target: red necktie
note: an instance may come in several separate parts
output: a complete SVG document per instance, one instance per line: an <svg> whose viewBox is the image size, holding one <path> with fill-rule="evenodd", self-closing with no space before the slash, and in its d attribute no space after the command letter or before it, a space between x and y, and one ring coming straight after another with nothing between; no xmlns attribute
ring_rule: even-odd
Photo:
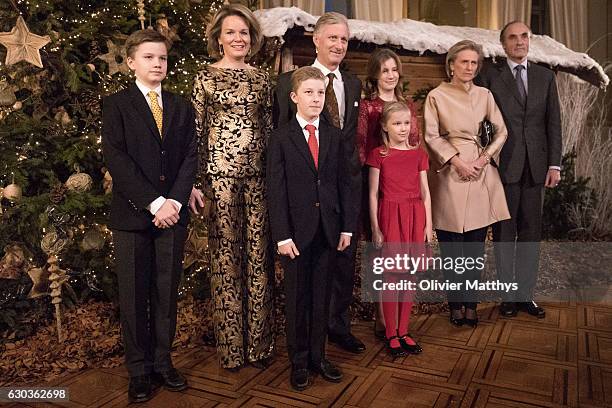
<svg viewBox="0 0 612 408"><path fill-rule="evenodd" d="M308 143L309 149L313 158L316 170L318 168L318 157L319 149L317 140L315 134L316 126L309 124L304 127L309 132Z"/></svg>

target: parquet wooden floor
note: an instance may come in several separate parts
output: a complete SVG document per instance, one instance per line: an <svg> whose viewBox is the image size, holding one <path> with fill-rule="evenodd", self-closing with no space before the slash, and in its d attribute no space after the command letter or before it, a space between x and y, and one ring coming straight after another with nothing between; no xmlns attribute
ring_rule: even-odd
<svg viewBox="0 0 612 408"><path fill-rule="evenodd" d="M348 354L333 346L328 346L328 357L342 367L345 377L340 384L331 384L316 376L312 387L301 393L293 391L289 384L289 365L281 339L275 363L264 372L248 366L237 373L230 373L218 367L214 348L205 348L178 355L174 362L187 377L191 387L183 393L172 393L162 389L146 406L163 408L182 407L405 407L414 408L431 407L490 408L527 407L612 407L612 305L564 304L546 304L547 317L541 321L522 313L511 319L501 318L493 304L484 304L480 309L481 322L476 329L451 327L445 314L414 316L410 328L424 349L423 354L394 360L386 355L383 343L374 339L371 322L354 325L354 333L368 344L366 352L360 355ZM127 405L127 372L121 368L106 370L89 370L63 378L55 385L69 387L71 402L64 405L71 407L119 407Z"/></svg>

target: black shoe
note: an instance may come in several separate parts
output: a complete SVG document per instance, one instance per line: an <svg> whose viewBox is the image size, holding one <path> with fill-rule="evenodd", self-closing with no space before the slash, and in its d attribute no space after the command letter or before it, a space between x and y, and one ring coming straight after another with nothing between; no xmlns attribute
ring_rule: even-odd
<svg viewBox="0 0 612 408"><path fill-rule="evenodd" d="M144 375L140 376L130 377L128 391L128 399L130 403L138 403L147 401L151 399L153 395L154 389L151 379L151 375Z"/></svg>
<svg viewBox="0 0 612 408"><path fill-rule="evenodd" d="M518 304L519 309L526 312L531 315L541 319L545 317L545 311L542 307L538 306L536 302L532 301L530 302L522 302Z"/></svg>
<svg viewBox="0 0 612 408"><path fill-rule="evenodd" d="M290 382L293 389L297 391L302 391L306 389L309 385L309 370L305 368L296 369L292 367L290 377Z"/></svg>
<svg viewBox="0 0 612 408"><path fill-rule="evenodd" d="M514 317L517 315L517 311L516 304L513 302L502 302L500 305L499 309L500 311L500 315L504 317Z"/></svg>
<svg viewBox="0 0 612 408"><path fill-rule="evenodd" d="M454 315L455 310L451 309L450 314L449 320L452 325L457 327L461 327L465 323L465 319L463 316L459 317L458 318L458 314ZM461 310L457 308L457 311L461 312Z"/></svg>
<svg viewBox="0 0 612 408"><path fill-rule="evenodd" d="M187 381L183 375L179 371L174 368L169 369L169 370L157 373L156 374L160 383L163 384L166 389L170 391L176 392L185 390L188 386Z"/></svg>
<svg viewBox="0 0 612 408"><path fill-rule="evenodd" d="M335 344L341 348L347 351L355 354L359 354L365 351L366 348L364 344L354 336L350 333L344 336L339 336L329 335L329 341Z"/></svg>
<svg viewBox="0 0 612 408"><path fill-rule="evenodd" d="M240 371L241 367L242 366L236 366L232 367L223 367L225 370L231 373L238 373Z"/></svg>
<svg viewBox="0 0 612 408"><path fill-rule="evenodd" d="M343 376L341 370L328 360L323 358L320 363L316 364L312 364L311 367L313 371L318 373L327 381L337 383L341 381Z"/></svg>
<svg viewBox="0 0 612 408"><path fill-rule="evenodd" d="M422 352L423 351L421 347L409 334L405 334L399 338L399 341L402 348L407 352L411 354L418 354ZM407 337L413 340L415 344L413 345L408 344L406 340L406 336Z"/></svg>
<svg viewBox="0 0 612 408"><path fill-rule="evenodd" d="M386 333L385 328L379 329L377 329L377 322L375 322L374 325L374 335L376 339L381 340L386 340Z"/></svg>
<svg viewBox="0 0 612 408"><path fill-rule="evenodd" d="M464 323L469 326L473 328L476 328L479 322L476 310L472 309L466 308L466 317L464 317ZM473 314L474 318L469 318L467 317L468 313L468 311L473 312Z"/></svg>
<svg viewBox="0 0 612 408"><path fill-rule="evenodd" d="M398 347L392 347L391 345L391 341L395 339L398 339L398 336L394 336L392 337L387 339L386 348L389 355L394 358L406 356L407 352L406 351L402 346L400 340L400 346Z"/></svg>
<svg viewBox="0 0 612 408"><path fill-rule="evenodd" d="M263 370L267 369L273 362L273 358L270 356L268 357L259 359L249 363L254 367Z"/></svg>

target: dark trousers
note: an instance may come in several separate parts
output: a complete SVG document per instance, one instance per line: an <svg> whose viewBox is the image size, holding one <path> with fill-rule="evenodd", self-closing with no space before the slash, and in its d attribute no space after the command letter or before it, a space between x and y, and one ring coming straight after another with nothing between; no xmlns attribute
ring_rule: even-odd
<svg viewBox="0 0 612 408"><path fill-rule="evenodd" d="M436 234L440 245L440 250L442 258L451 258L455 260L460 257L477 259L479 257L484 257L484 243L486 238L487 226L479 229L459 233L441 230L436 230ZM465 286L467 281L481 280L482 268L473 268L461 271L457 268L453 269L444 269L444 273L445 279L453 283L462 283L461 290L455 290L447 291L447 299L451 310L457 310L464 306L467 308L476 310L477 304L477 292L473 290L467 290Z"/></svg>
<svg viewBox="0 0 612 408"><path fill-rule="evenodd" d="M504 189L511 219L502 221L493 225L493 235L497 274L501 282L517 282L519 291L507 294L503 301L528 301L532 300L534 288L537 280L542 222L542 211L544 190L543 184L534 183L530 174L528 162L526 161L522 177L518 183L504 184Z"/></svg>
<svg viewBox="0 0 612 408"><path fill-rule="evenodd" d="M349 247L341 252L336 251L337 253L331 287L332 288L329 318L329 334L342 337L350 334L351 320L349 309L353 299L353 291L355 271L356 246L358 238L354 233Z"/></svg>
<svg viewBox="0 0 612 408"><path fill-rule="evenodd" d="M330 268L333 264L336 249L329 246L320 225L318 231L310 245L304 248L298 248L301 254L293 260L283 255L281 260L284 271L284 284L286 296L286 339L289 358L294 368L307 368L309 363L316 365L325 357L325 347L329 309L331 274Z"/></svg>
<svg viewBox="0 0 612 408"><path fill-rule="evenodd" d="M183 250L187 232L185 226L177 225L167 229L157 229L153 227L145 231L125 231L113 230L114 247L119 294L121 327L125 351L125 363L130 377L165 371L173 367L170 354L176 327L177 299L178 286L182 269Z"/></svg>

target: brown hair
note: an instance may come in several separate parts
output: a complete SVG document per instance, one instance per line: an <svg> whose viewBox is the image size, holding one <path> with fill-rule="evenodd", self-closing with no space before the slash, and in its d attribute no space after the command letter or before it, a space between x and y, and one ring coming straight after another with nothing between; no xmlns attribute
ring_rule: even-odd
<svg viewBox="0 0 612 408"><path fill-rule="evenodd" d="M365 97L368 99L375 99L378 95L378 81L381 74L381 67L383 63L392 58L396 63L399 75L398 83L395 88L394 92L395 96L398 101L404 101L405 99L402 92L402 81L403 77L401 60L397 54L391 50L386 48L381 48L374 51L371 55L368 60L366 71L366 76L364 88Z"/></svg>
<svg viewBox="0 0 612 408"><path fill-rule="evenodd" d="M380 120L383 145L386 146L381 151L381 156L387 156L389 152L390 146L390 139L388 133L384 130L383 125L388 121L390 117L393 113L405 111L409 113L411 117L411 123L413 119L411 111L409 107L405 102L399 101L393 101L391 102L386 102L383 109Z"/></svg>
<svg viewBox="0 0 612 408"><path fill-rule="evenodd" d="M504 25L500 32L500 38L499 36L500 43L504 43L504 36L506 32L506 31L511 25L520 23L526 26L529 32L529 36L533 35L532 34L530 27L522 21L518 20L513 20Z"/></svg>
<svg viewBox="0 0 612 408"><path fill-rule="evenodd" d="M138 46L146 42L160 43L164 43L168 52L170 48L170 43L168 39L162 34L152 29L145 29L133 32L127 39L125 45L126 53L128 57L133 58Z"/></svg>
<svg viewBox="0 0 612 408"><path fill-rule="evenodd" d="M453 45L448 51L446 58L445 67L446 73L449 78L453 76L451 74L450 63L455 61L458 53L465 50L470 50L475 51L478 55L478 67L475 73L475 77L479 73L483 63L484 57L482 46L470 40L462 40Z"/></svg>
<svg viewBox="0 0 612 408"><path fill-rule="evenodd" d="M293 92L297 92L300 84L305 81L309 79L317 79L325 82L325 77L319 69L312 66L305 66L295 70L291 77L291 88Z"/></svg>
<svg viewBox="0 0 612 408"><path fill-rule="evenodd" d="M217 60L221 59L222 55L219 48L219 39L221 32L222 24L225 18L229 16L237 16L243 19L249 30L250 40L250 50L247 57L254 55L259 51L263 41L263 36L261 28L253 13L246 7L240 4L224 4L214 16L208 27L206 32L207 40L207 50L209 55Z"/></svg>
<svg viewBox="0 0 612 408"><path fill-rule="evenodd" d="M346 16L336 12L328 12L320 16L315 25L314 29L313 34L317 34L323 26L328 25L339 24L343 24L347 27L347 31L349 31L348 22Z"/></svg>

